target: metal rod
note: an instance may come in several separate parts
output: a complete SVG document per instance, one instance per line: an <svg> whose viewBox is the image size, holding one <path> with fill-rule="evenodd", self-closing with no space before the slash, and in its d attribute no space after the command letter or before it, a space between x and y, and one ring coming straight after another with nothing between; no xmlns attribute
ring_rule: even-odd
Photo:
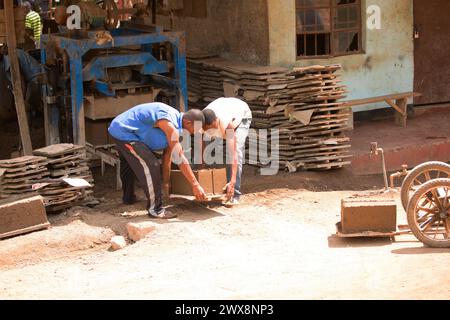
<svg viewBox="0 0 450 320"><path fill-rule="evenodd" d="M382 164L384 179L385 186L385 190L388 191L389 189L387 173L386 168L384 153L384 150L380 148L379 147L379 152L381 152L382 160Z"/></svg>

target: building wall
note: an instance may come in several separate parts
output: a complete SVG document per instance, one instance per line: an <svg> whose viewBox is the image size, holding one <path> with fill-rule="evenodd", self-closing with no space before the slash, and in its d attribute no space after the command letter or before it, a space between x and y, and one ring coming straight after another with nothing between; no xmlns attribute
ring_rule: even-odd
<svg viewBox="0 0 450 320"><path fill-rule="evenodd" d="M363 46L365 53L329 59L296 60L295 8L295 0L267 0L269 12L270 63L275 65L288 66L303 66L317 64L332 64L339 63L343 65L343 79L349 90L348 99L357 99L402 92L413 91L414 72L413 17L413 2L409 0L363 0L362 6L363 30ZM381 8L382 30L367 30L365 22L367 20L366 10L369 5L377 5ZM388 106L384 104L355 107L353 111L362 111Z"/></svg>
<svg viewBox="0 0 450 320"><path fill-rule="evenodd" d="M208 0L207 18L178 17L174 16L174 30L182 30L186 31L188 49L193 48L198 48L213 53L217 53L227 58L237 59L251 63L266 65L269 63L269 45L267 7L267 0ZM163 16L158 16L157 23L169 27L170 25L170 18Z"/></svg>

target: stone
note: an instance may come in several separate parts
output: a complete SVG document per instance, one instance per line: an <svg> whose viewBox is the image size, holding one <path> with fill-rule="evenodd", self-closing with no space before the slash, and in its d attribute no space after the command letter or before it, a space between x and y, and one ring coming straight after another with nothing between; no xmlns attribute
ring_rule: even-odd
<svg viewBox="0 0 450 320"><path fill-rule="evenodd" d="M114 251L120 250L126 247L126 241L124 237L122 236L116 236L112 238L110 242L111 244L111 249Z"/></svg>
<svg viewBox="0 0 450 320"><path fill-rule="evenodd" d="M126 227L127 227L128 236L132 241L136 242L141 240L151 233L155 231L156 229L155 224L151 222L144 222L142 223L128 223Z"/></svg>

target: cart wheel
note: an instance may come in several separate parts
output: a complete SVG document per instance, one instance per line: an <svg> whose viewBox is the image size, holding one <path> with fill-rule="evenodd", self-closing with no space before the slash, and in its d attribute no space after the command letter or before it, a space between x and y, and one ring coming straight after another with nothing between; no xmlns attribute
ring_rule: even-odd
<svg viewBox="0 0 450 320"><path fill-rule="evenodd" d="M402 205L405 211L407 211L409 201L413 194L420 186L428 181L435 179L444 178L450 178L450 165L443 162L434 161L425 163L418 166L411 171L404 180L401 189L401 197Z"/></svg>
<svg viewBox="0 0 450 320"><path fill-rule="evenodd" d="M450 179L435 179L420 186L418 190L413 195L409 203L407 214L408 224L416 238L425 244L431 247L444 248L450 248Z"/></svg>

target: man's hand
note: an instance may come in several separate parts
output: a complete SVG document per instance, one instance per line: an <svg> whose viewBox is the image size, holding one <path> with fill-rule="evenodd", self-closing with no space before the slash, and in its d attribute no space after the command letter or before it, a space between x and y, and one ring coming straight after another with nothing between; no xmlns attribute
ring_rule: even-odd
<svg viewBox="0 0 450 320"><path fill-rule="evenodd" d="M199 183L197 183L193 185L193 192L196 199L196 200L201 201L205 201L207 200L207 196L204 190Z"/></svg>
<svg viewBox="0 0 450 320"><path fill-rule="evenodd" d="M231 200L233 198L235 190L235 184L234 182L230 182L225 186L224 191L226 191L226 198L227 200Z"/></svg>

